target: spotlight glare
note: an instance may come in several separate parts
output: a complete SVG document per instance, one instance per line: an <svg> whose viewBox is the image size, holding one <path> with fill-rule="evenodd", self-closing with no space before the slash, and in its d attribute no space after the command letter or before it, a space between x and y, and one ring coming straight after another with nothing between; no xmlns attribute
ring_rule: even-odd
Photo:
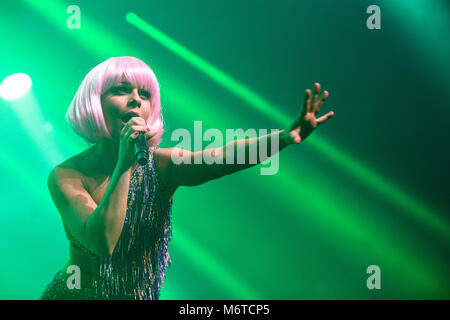
<svg viewBox="0 0 450 320"><path fill-rule="evenodd" d="M31 78L27 74L23 73L15 73L5 78L0 85L0 97L8 101L15 100L20 98L26 94L30 90L32 83Z"/></svg>

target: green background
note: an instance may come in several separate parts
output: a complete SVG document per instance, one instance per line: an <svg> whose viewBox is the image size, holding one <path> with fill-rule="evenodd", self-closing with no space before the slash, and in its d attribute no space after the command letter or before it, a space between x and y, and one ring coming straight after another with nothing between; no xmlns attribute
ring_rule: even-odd
<svg viewBox="0 0 450 320"><path fill-rule="evenodd" d="M333 1L257 1L217 0L173 1L38 1L0 1L0 80L15 72L26 72L33 80L33 89L25 98L12 102L0 100L0 172L1 176L0 243L0 299L36 299L68 258L68 245L59 215L45 186L48 173L55 165L88 147L70 128L63 117L83 77L92 67L112 56L134 55L149 64L159 80L166 127L161 147L172 147L171 132L179 127L193 131L193 121L202 120L204 129L281 128L298 114L305 89L318 82L331 94L320 114L333 110L336 116L317 129L305 142L282 151L277 175L260 175L260 165L199 186L180 188L174 196L173 242L169 248L174 265L168 271L160 299L449 299L449 272L450 266L449 171L450 41L450 6L445 0ZM381 8L381 30L368 30L366 8L374 3ZM67 29L67 6L74 4L81 8L81 30ZM381 290L369 290L366 284L370 264L381 268ZM134 13L149 25L136 24L128 13Z"/></svg>

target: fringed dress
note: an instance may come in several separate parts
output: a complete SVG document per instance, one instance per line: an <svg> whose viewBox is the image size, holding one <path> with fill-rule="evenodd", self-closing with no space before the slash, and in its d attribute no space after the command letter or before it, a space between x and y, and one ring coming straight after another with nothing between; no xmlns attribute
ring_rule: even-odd
<svg viewBox="0 0 450 320"><path fill-rule="evenodd" d="M153 157L153 150L151 150L149 162L145 165L138 166L131 176L130 180L126 215L122 231L112 256L108 257L97 256L86 248L78 241L72 241L72 245L84 251L94 260L97 267L92 284L88 287L77 289L67 284L68 276L59 271L55 276L52 282L47 285L40 299L46 300L87 299L144 300L159 300L160 291L164 282L166 271L172 264L168 250L168 244L172 239L172 201L161 182Z"/></svg>

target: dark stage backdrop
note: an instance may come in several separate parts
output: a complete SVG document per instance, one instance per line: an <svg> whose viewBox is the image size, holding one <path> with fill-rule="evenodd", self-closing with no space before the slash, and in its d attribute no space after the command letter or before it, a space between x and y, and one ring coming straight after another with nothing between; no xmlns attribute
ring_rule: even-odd
<svg viewBox="0 0 450 320"><path fill-rule="evenodd" d="M173 217L173 243L168 247L174 264L168 271L160 299L448 299L450 259L449 179L449 123L450 90L449 5L445 0L307 1L206 0L180 1L115 1L21 0L0 2L0 80L14 73L26 73L32 80L31 90L19 100L0 100L0 168L1 180L0 241L0 299L36 299L68 258L68 245L60 217L47 191L46 178L53 166L89 147L66 124L65 113L86 72L111 56L135 56L146 62L154 71L160 84L162 106L166 128L161 147L175 147L179 142L170 138L179 127L194 133L194 121L202 121L203 130L215 128L225 135L226 129L281 129L298 114L305 90L318 81L330 95L320 114L333 110L336 115L299 145L292 145L280 153L277 174L261 175L261 165L194 187L181 187L174 196ZM381 289L368 289L368 266L379 266ZM375 12L365 12L371 4L379 7L379 29L368 29L367 21ZM80 9L79 30L74 11L66 12L72 4Z"/></svg>

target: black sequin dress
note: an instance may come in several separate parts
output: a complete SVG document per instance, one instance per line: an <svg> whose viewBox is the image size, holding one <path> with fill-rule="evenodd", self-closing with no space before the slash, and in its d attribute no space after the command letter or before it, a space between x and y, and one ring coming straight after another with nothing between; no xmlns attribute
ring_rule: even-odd
<svg viewBox="0 0 450 320"><path fill-rule="evenodd" d="M172 239L172 201L161 182L153 157L153 150L151 150L149 162L145 165L137 167L131 176L127 204L127 211L121 235L111 257L102 257L94 254L77 241L71 243L85 252L96 262L97 268L91 285L82 287L70 289L66 281L68 276L61 271L57 272L52 282L47 285L40 299L45 300L87 299L142 300L159 300L159 295L164 281L167 268L171 266L171 261L168 250L168 244Z"/></svg>

